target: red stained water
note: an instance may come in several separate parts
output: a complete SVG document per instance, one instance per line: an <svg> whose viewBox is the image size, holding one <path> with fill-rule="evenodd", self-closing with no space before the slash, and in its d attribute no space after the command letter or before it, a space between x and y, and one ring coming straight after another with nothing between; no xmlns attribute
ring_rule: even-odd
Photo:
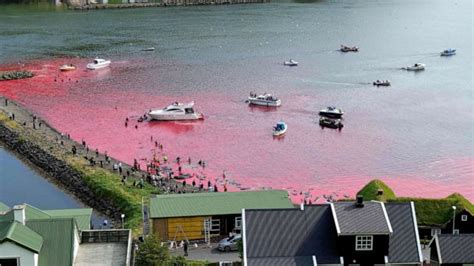
<svg viewBox="0 0 474 266"><path fill-rule="evenodd" d="M472 172L473 158L459 155L430 157L411 162L418 154L412 155L409 161L389 156L390 149L395 149L399 142L395 135L384 129L370 130L363 126L352 124L346 117L346 127L341 131L318 128L315 110L304 106L311 106L315 96L285 94L283 106L277 109L270 109L251 107L244 103L247 94L241 94L240 98L233 93L192 91L183 95L166 91L167 84L157 84L158 90L151 92L140 87L147 82L125 79L118 85L113 78L126 74L127 68L123 66L132 62L119 62L110 69L95 71L85 71L85 61L81 59L64 60L59 59L46 62L33 62L24 67L33 70L36 76L30 79L4 82L0 82L0 93L21 103L44 118L61 132L68 133L76 140L84 139L91 148L106 151L111 156L129 163L136 159L141 161L150 160L155 153L173 158L180 156L184 162L190 156L192 164L183 163L183 171L207 176L213 183L217 181L221 190L225 182L229 190L238 190L238 187L286 189L292 194L295 201L300 201L300 191L311 193L313 201L317 196L333 194L340 198L345 194L352 196L369 180L379 178L388 183L398 195L413 196L443 197L453 192L460 192L473 201ZM189 122L136 122L137 118L150 108L163 107L178 99L182 101L195 101L197 110L205 114L205 120ZM287 135L275 140L271 135L272 125L282 118L290 125ZM60 73L57 68L64 63L74 63L80 68L75 72ZM164 144L163 154L156 151L154 141ZM207 162L205 170L197 165L199 159ZM131 118L127 128L124 124L126 116ZM18 68L15 66L6 66L1 69ZM226 172L226 182L222 177Z"/></svg>

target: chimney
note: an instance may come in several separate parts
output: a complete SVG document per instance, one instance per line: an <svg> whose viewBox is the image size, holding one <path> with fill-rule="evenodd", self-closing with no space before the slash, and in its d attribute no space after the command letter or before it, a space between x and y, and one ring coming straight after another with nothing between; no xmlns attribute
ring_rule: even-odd
<svg viewBox="0 0 474 266"><path fill-rule="evenodd" d="M363 196L361 195L357 195L356 206L357 207L362 208L364 205L363 200Z"/></svg>
<svg viewBox="0 0 474 266"><path fill-rule="evenodd" d="M26 220L25 213L25 205L15 205L13 208L14 213L14 217L15 221L16 221L24 225L25 225L25 218Z"/></svg>

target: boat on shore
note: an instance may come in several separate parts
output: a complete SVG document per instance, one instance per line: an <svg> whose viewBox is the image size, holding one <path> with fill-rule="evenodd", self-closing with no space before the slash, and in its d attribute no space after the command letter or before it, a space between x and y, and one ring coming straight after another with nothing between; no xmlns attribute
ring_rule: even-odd
<svg viewBox="0 0 474 266"><path fill-rule="evenodd" d="M293 59L288 60L290 61L285 61L284 64L286 66L298 66L298 62L293 60Z"/></svg>
<svg viewBox="0 0 474 266"><path fill-rule="evenodd" d="M281 105L281 99L278 98L270 94L266 93L259 95L258 95L254 93L250 93L250 95L248 98L247 102L250 104L256 105L265 106L277 107Z"/></svg>
<svg viewBox="0 0 474 266"><path fill-rule="evenodd" d="M95 70L107 67L110 65L111 61L109 60L101 59L97 58L91 63L87 64L87 69L91 70Z"/></svg>
<svg viewBox="0 0 474 266"><path fill-rule="evenodd" d="M358 52L359 50L360 49L356 46L351 47L343 45L341 45L340 50L342 52Z"/></svg>
<svg viewBox="0 0 474 266"><path fill-rule="evenodd" d="M456 54L456 49L447 49L443 51L439 54L442 56L451 56Z"/></svg>
<svg viewBox="0 0 474 266"><path fill-rule="evenodd" d="M276 124L276 125L273 129L273 136L280 136L284 135L287 131L288 126L287 125L285 122L281 121Z"/></svg>
<svg viewBox="0 0 474 266"><path fill-rule="evenodd" d="M336 129L342 129L344 125L342 124L341 119L334 119L322 116L319 120L319 124L322 128L326 127Z"/></svg>
<svg viewBox="0 0 474 266"><path fill-rule="evenodd" d="M373 82L373 85L376 86L390 86L391 84L392 83L388 80L377 80Z"/></svg>
<svg viewBox="0 0 474 266"><path fill-rule="evenodd" d="M176 102L162 109L151 110L148 114L152 120L157 120L162 121L185 120L194 120L203 119L203 114L199 113L194 110L194 102L187 103L187 104Z"/></svg>
<svg viewBox="0 0 474 266"><path fill-rule="evenodd" d="M416 63L412 66L409 66L401 68L404 70L411 71L417 71L424 70L426 65L421 63Z"/></svg>
<svg viewBox="0 0 474 266"><path fill-rule="evenodd" d="M72 64L65 64L60 67L60 71L66 72L67 71L72 71L76 70L76 66Z"/></svg>
<svg viewBox="0 0 474 266"><path fill-rule="evenodd" d="M342 109L334 107L335 106L330 106L328 107L319 111L319 115L332 118L341 118L344 113Z"/></svg>

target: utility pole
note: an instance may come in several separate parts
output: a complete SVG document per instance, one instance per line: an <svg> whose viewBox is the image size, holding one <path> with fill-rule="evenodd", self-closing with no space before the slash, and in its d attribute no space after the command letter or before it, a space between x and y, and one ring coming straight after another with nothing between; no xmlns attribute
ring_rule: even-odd
<svg viewBox="0 0 474 266"><path fill-rule="evenodd" d="M455 220L456 210L456 206L452 206L453 212L453 224L452 233L454 236L455 232L454 232L455 230Z"/></svg>

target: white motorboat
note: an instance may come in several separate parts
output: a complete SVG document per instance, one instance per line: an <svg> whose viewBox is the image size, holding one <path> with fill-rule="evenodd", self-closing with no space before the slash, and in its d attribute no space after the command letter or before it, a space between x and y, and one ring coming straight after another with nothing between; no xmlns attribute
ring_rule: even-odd
<svg viewBox="0 0 474 266"><path fill-rule="evenodd" d="M456 49L447 49L445 50L439 54L442 56L451 56L456 54Z"/></svg>
<svg viewBox="0 0 474 266"><path fill-rule="evenodd" d="M298 66L298 62L293 60L293 59L288 60L290 61L285 61L284 64L286 66Z"/></svg>
<svg viewBox="0 0 474 266"><path fill-rule="evenodd" d="M104 68L109 66L111 62L110 60L106 60L97 58L91 63L87 64L87 69L94 70Z"/></svg>
<svg viewBox="0 0 474 266"><path fill-rule="evenodd" d="M373 82L373 85L376 86L390 86L391 84L392 83L388 80L377 80Z"/></svg>
<svg viewBox="0 0 474 266"><path fill-rule="evenodd" d="M71 71L76 70L76 66L72 64L65 64L60 67L60 71L64 71L63 72L67 71Z"/></svg>
<svg viewBox="0 0 474 266"><path fill-rule="evenodd" d="M142 51L155 51L155 47L150 47L142 49Z"/></svg>
<svg viewBox="0 0 474 266"><path fill-rule="evenodd" d="M326 108L319 111L319 115L328 117L337 118L341 118L344 113L342 109L334 107L335 106L330 106Z"/></svg>
<svg viewBox="0 0 474 266"><path fill-rule="evenodd" d="M265 93L261 95L253 94L255 93L250 93L250 95L248 98L249 105L250 104L266 106L269 106L276 107L281 105L281 99L278 98L270 94Z"/></svg>
<svg viewBox="0 0 474 266"><path fill-rule="evenodd" d="M276 125L273 129L273 136L280 136L286 133L288 127L286 123L282 121L281 121L276 124Z"/></svg>
<svg viewBox="0 0 474 266"><path fill-rule="evenodd" d="M417 71L424 70L426 65L421 63L416 63L412 66L403 67L402 69L409 71Z"/></svg>
<svg viewBox="0 0 474 266"><path fill-rule="evenodd" d="M356 46L351 47L343 45L341 45L340 51L343 52L358 52L359 48Z"/></svg>
<svg viewBox="0 0 474 266"><path fill-rule="evenodd" d="M194 120L203 119L203 114L195 112L193 107L195 102L191 102L186 104L176 102L163 109L152 110L148 114L152 119L157 120L165 121L180 120Z"/></svg>

